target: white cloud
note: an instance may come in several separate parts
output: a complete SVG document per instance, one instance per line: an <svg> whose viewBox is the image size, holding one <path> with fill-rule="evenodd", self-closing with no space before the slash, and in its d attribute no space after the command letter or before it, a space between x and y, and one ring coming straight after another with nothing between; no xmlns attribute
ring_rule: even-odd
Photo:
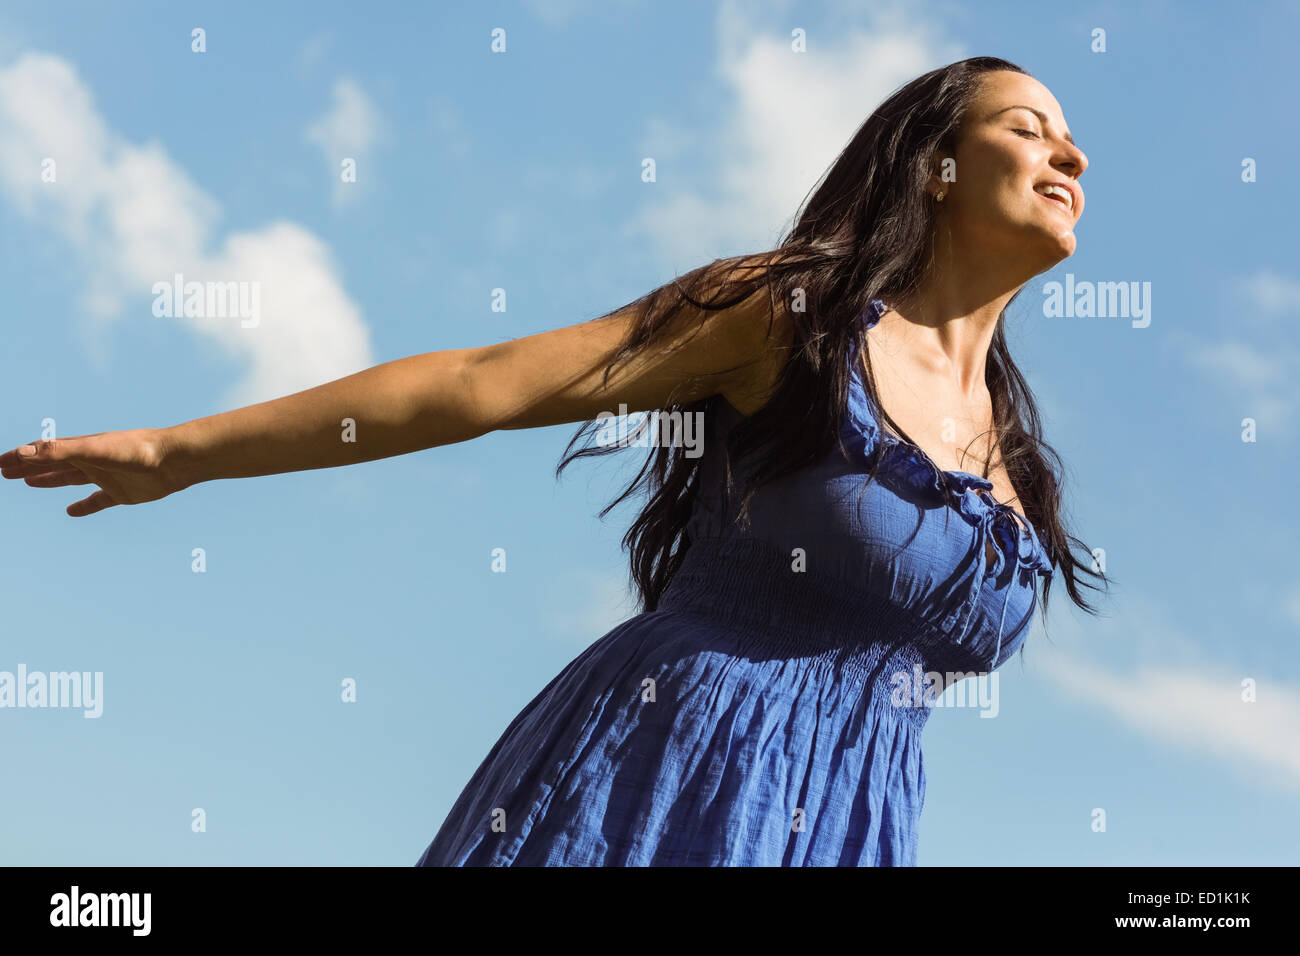
<svg viewBox="0 0 1300 956"><path fill-rule="evenodd" d="M1260 270L1251 276L1237 281L1236 286L1242 298L1269 316L1290 312L1300 313L1300 281L1268 270Z"/></svg>
<svg viewBox="0 0 1300 956"><path fill-rule="evenodd" d="M1300 628L1300 586L1294 586L1284 598L1283 603L1283 613L1288 620Z"/></svg>
<svg viewBox="0 0 1300 956"><path fill-rule="evenodd" d="M723 255L773 246L808 192L873 109L898 86L928 70L962 57L959 46L934 40L923 23L913 25L892 12L867 26L849 27L811 36L805 53L792 52L789 35L759 29L753 8L728 1L720 6L717 26L720 44L717 71L731 98L730 113L708 127L714 132L700 138L678 130L681 124L657 116L650 120L643 148L646 155L657 157L657 183L646 187L655 192L632 229L649 235L674 269L689 269ZM682 177L701 165L710 169L712 181L682 185ZM699 158L692 162L676 162L672 158L689 149Z"/></svg>
<svg viewBox="0 0 1300 956"><path fill-rule="evenodd" d="M1193 349L1189 354L1189 361L1207 371L1221 375L1233 384L1248 388L1278 382L1283 377L1285 366L1276 355L1242 342L1220 342Z"/></svg>
<svg viewBox="0 0 1300 956"><path fill-rule="evenodd" d="M1100 707L1147 736L1216 758L1249 773L1262 774L1269 784L1300 790L1300 688L1258 678L1256 702L1243 703L1241 681L1247 676L1211 668L1143 666L1126 673L1095 667L1076 657L1055 650L1040 657L1039 664L1070 695Z"/></svg>
<svg viewBox="0 0 1300 956"><path fill-rule="evenodd" d="M349 77L342 77L334 84L329 111L309 125L305 132L306 139L319 147L334 185L333 198L337 205L354 199L360 188L373 175L370 162L372 148L384 131L385 125L378 110L356 81ZM346 158L356 162L356 182L345 182L342 178L342 163Z"/></svg>
<svg viewBox="0 0 1300 956"><path fill-rule="evenodd" d="M217 250L213 233L221 210L156 143L133 145L111 129L95 108L92 95L69 62L57 56L29 52L0 70L0 192L37 227L54 229L78 251L88 310L101 321L119 315L126 304L144 321L181 323L192 332L214 339L228 354L247 363L248 373L222 398L230 406L270 399L352 373L374 364L369 334L359 310L345 292L325 244L299 225L276 221L260 230L229 233ZM244 329L238 319L154 318L150 310L153 283L170 281L178 271L189 281L261 281L260 323ZM42 182L42 163L48 158L56 162L57 181Z"/></svg>
<svg viewBox="0 0 1300 956"><path fill-rule="evenodd" d="M368 329L359 310L347 296L326 243L305 229L291 222L279 221L255 233L237 233L227 239L220 254L210 261L209 268L215 276L233 276L261 283L263 320L256 329L242 329L238 323L219 322L211 332L230 355L244 355L251 366L241 388L252 395L274 396L337 378L373 365ZM250 332L260 332L255 350L245 347ZM286 381L291 374L296 387Z"/></svg>
<svg viewBox="0 0 1300 956"><path fill-rule="evenodd" d="M1291 326L1258 321L1287 313L1300 315L1300 281L1265 269L1248 276L1231 280L1226 285L1235 291L1234 299L1243 304L1231 312L1232 328L1240 335L1251 335L1250 339L1219 340L1185 339L1184 357L1191 366L1205 374L1214 385L1231 393L1241 415L1257 419L1263 435L1291 438L1291 424L1300 412L1300 381L1294 372L1300 365L1300 351L1296 348Z"/></svg>
<svg viewBox="0 0 1300 956"><path fill-rule="evenodd" d="M1189 638L1157 604L1133 595L1108 599L1106 615L1090 619L1072 610L1052 617L1052 642L1035 641L1026 654L1031 670L1046 677L1072 698L1088 703L1149 739L1210 758L1206 773L1214 773L1213 762L1230 767L1247 779L1289 791L1300 791L1300 686L1259 671L1233 657L1231 642ZM1248 678L1255 682L1256 701L1242 701L1242 682ZM1252 643L1285 642L1286 635L1253 634Z"/></svg>

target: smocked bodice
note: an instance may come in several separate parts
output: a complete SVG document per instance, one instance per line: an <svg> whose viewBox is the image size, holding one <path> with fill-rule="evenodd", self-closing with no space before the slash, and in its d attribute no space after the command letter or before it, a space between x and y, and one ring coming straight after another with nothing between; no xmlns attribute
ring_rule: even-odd
<svg viewBox="0 0 1300 956"><path fill-rule="evenodd" d="M1051 563L1032 525L1021 514L991 498L992 483L968 472L939 470L919 449L883 431L864 387L859 363L853 363L842 435L846 456L837 447L823 462L758 489L750 503L751 526L741 532L735 524L735 501L724 515L720 495L722 441L742 416L723 398L715 397L707 413L704 462L700 490L688 528L694 545L665 598L667 605L715 606L717 615L758 619L775 632L806 637L811 646L839 642L846 647L875 647L879 658L900 642L916 648L927 671L993 671L1022 644L1036 605L1035 575L1051 575ZM877 300L864 318L867 329L877 322L885 306ZM865 482L877 456L884 456L875 479Z"/></svg>

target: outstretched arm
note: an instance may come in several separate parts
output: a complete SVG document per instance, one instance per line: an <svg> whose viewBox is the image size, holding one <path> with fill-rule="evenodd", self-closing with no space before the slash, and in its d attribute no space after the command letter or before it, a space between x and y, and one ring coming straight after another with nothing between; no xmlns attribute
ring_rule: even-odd
<svg viewBox="0 0 1300 956"><path fill-rule="evenodd" d="M305 391L177 426L164 432L165 459L185 483L348 465L463 441L497 430L529 428L589 420L624 403L630 412L662 407L671 396L679 401L744 390L754 367L717 371L749 361L767 322L757 323L752 307L713 314L697 331L698 318L686 318L665 337L671 353L657 346L616 369L605 387L602 372L634 317L629 310L605 318L484 347L432 352L391 361ZM343 442L343 420L355 421L355 442Z"/></svg>
<svg viewBox="0 0 1300 956"><path fill-rule="evenodd" d="M778 373L781 351L768 337L768 296L760 290L738 306L702 317L694 308L684 307L658 342L617 368L603 384L603 370L635 318L632 305L605 318L485 347L432 352L395 360L304 391L167 428L112 432L37 442L35 456L20 456L17 449L0 455L0 474L41 488L96 482L102 490L68 507L70 516L83 516L113 505L151 501L200 482L348 465L464 441L495 430L537 427L590 420L603 411L641 411L721 393L742 410L755 405ZM354 423L349 440L345 440L345 419Z"/></svg>

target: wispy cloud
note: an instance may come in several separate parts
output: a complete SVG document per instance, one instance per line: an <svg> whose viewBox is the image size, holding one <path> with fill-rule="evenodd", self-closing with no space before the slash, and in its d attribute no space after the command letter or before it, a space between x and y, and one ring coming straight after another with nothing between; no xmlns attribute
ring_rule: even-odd
<svg viewBox="0 0 1300 956"><path fill-rule="evenodd" d="M1211 654L1170 628L1155 610L1135 606L1117 618L1114 632L1124 634L1124 644L1105 648L1108 627L1091 624L1088 630L1088 644L1111 663L1104 666L1064 649L1055 639L1062 624L1072 637L1083 637L1083 630L1072 617L1054 618L1052 644L1041 643L1029 652L1032 666L1073 698L1092 705L1146 737L1235 768L1241 774L1271 786L1300 791L1300 687L1240 669L1217 652ZM1243 701L1243 680L1255 680L1255 701Z"/></svg>
<svg viewBox="0 0 1300 956"><path fill-rule="evenodd" d="M453 98L445 94L436 94L431 105L431 119L434 132L443 148L448 154L462 159L468 157L472 150L472 140Z"/></svg>
<svg viewBox="0 0 1300 956"><path fill-rule="evenodd" d="M1300 584L1292 587L1284 597L1282 606L1283 612L1287 620L1299 627L1300 627Z"/></svg>
<svg viewBox="0 0 1300 956"><path fill-rule="evenodd" d="M1240 298L1249 303L1268 316L1290 313L1300 315L1300 280L1268 270L1261 269L1250 276L1238 280L1234 283Z"/></svg>
<svg viewBox="0 0 1300 956"><path fill-rule="evenodd" d="M333 42L332 33L326 32L314 35L303 41L298 50L296 61L297 70L300 77L310 74L325 58Z"/></svg>
<svg viewBox="0 0 1300 956"><path fill-rule="evenodd" d="M78 252L77 278L84 279L87 309L100 321L122 316L124 307L143 321L172 321L208 338L247 367L247 372L222 399L228 404L244 404L269 399L352 373L374 363L368 330L358 309L345 292L326 244L307 230L291 222L274 222L258 230L228 233L222 242L213 236L221 206L199 188L156 142L137 146L115 132L96 109L92 94L69 62L51 54L27 53L0 70L0 191L37 228L52 228ZM171 281L177 272L187 280L260 282L260 319L256 327L242 327L238 319L154 318L149 303L154 283ZM43 181L43 171L53 168L55 180Z"/></svg>
<svg viewBox="0 0 1300 956"><path fill-rule="evenodd" d="M793 52L789 35L759 29L751 7L725 1L718 10L718 73L727 92L728 113L707 123L708 133L695 134L682 128L682 119L650 118L642 145L643 155L656 158L658 181L632 229L648 235L674 269L689 268L733 252L771 247L819 177L827 169L866 117L893 89L921 73L963 56L959 46L934 38L926 21L911 23L896 14L811 39L806 52ZM682 183L692 169L707 169L706 180Z"/></svg>
<svg viewBox="0 0 1300 956"><path fill-rule="evenodd" d="M1287 366L1277 355L1240 341L1217 342L1194 350L1189 355L1192 362L1208 372L1216 373L1224 380L1233 385L1244 388L1251 388L1276 384L1283 378Z"/></svg>
<svg viewBox="0 0 1300 956"><path fill-rule="evenodd" d="M1233 337L1191 341L1184 347L1187 364L1203 373L1217 387L1229 393L1240 409L1241 416L1255 418L1261 426L1261 433L1290 439L1292 423L1300 413L1300 350L1296 346L1292 322L1278 323L1271 320L1280 315L1300 320L1300 280L1269 270L1260 270L1249 276L1229 281L1233 303L1240 303L1231 314Z"/></svg>
<svg viewBox="0 0 1300 956"><path fill-rule="evenodd" d="M332 90L330 106L326 113L311 123L305 131L306 139L319 147L334 185L332 196L335 203L340 204L353 200L373 175L371 164L372 150L385 129L385 124L378 109L356 81L348 76L337 80ZM355 181L345 181L343 164L349 160L354 166Z"/></svg>

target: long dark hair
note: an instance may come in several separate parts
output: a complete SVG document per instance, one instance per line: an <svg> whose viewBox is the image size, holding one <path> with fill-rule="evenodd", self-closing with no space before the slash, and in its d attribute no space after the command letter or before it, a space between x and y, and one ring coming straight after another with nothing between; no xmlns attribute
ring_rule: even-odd
<svg viewBox="0 0 1300 956"><path fill-rule="evenodd" d="M616 365L651 347L686 302L700 310L700 322L765 288L770 315L780 302L790 309L794 338L769 402L728 432L724 497L732 484L732 461L748 460L739 515L745 521L749 500L760 485L822 460L835 448L846 411L850 357L865 355L864 384L883 421L898 437L910 441L879 402L860 319L873 298L892 302L914 293L933 266L934 210L926 189L936 149L954 156L964 118L983 73L1004 70L1030 75L1017 65L995 57L975 57L928 72L893 92L864 122L818 184L789 233L772 253L719 259L658 288L631 304L635 321L605 370L605 382ZM1027 518L1032 522L1052 562L1054 574L1043 582L1041 608L1045 623L1050 585L1059 571L1073 603L1091 613L1098 613L1082 596L1080 572L1107 579L1071 554L1071 546L1088 547L1065 529L1060 518L1062 459L1043 441L1040 416L1030 390L1006 346L1004 309L998 320L985 369L1002 460ZM651 442L652 453L626 489L599 513L602 519L619 504L643 489L649 500L622 540L631 557L631 574L643 612L654 610L691 544L686 528L699 487L701 458L686 457L685 448ZM579 458L617 451L617 445L575 447L599 422L584 423L567 447L555 475ZM669 403L661 411L689 413L705 411L715 397Z"/></svg>

